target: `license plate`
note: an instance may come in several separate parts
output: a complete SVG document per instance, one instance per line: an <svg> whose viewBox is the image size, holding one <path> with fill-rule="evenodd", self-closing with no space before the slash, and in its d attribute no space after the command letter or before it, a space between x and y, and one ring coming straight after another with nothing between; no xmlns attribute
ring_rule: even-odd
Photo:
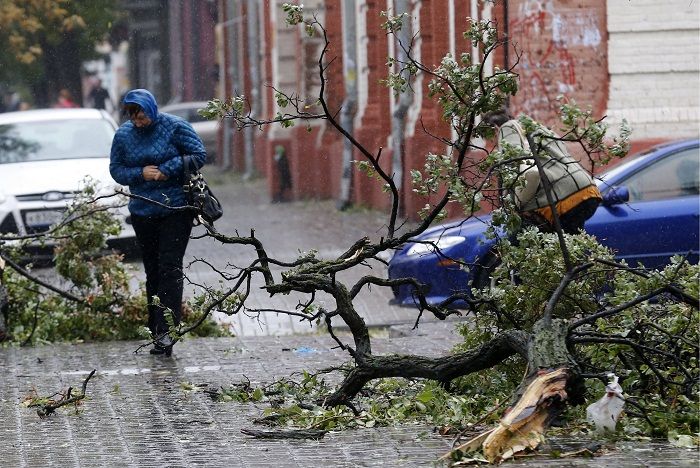
<svg viewBox="0 0 700 468"><path fill-rule="evenodd" d="M63 219L64 213L59 210L43 210L39 211L29 211L25 212L25 224L29 227L49 226L58 223Z"/></svg>

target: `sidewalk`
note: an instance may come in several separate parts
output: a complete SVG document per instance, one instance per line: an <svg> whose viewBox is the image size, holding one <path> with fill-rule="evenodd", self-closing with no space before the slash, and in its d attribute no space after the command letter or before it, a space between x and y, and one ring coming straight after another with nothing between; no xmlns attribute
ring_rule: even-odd
<svg viewBox="0 0 700 468"><path fill-rule="evenodd" d="M237 316L230 319L237 337L218 339L186 339L176 345L173 357L151 356L146 350L133 354L140 342L116 342L0 349L0 366L4 372L0 393L0 467L284 467L363 467L367 466L428 467L450 449L451 439L437 435L430 426L420 425L331 432L319 441L257 440L241 434L241 428L254 428L252 421L263 413L264 405L214 402L204 392L188 391L189 382L212 390L248 379L253 383L264 383L305 370L312 372L348 361L348 356L335 348L336 342L293 319L268 314L260 319ZM336 212L332 202L269 205L261 181L215 187L226 208L226 216L216 225L221 232L248 235L252 227L273 256L290 261L300 250L318 249L320 256L338 255L362 235L380 236L383 219L373 212ZM357 307L369 325L386 329L386 337L373 339L374 353L409 353L428 356L446 355L460 339L453 331L455 321L441 322L426 316L417 330L411 329L417 310L389 306L390 291L378 288L360 295ZM535 458L518 461L510 466L649 467L698 467L698 452L675 449L665 444L638 444L592 460ZM45 420L19 403L34 390L43 397L72 387L78 389L92 368L98 370L87 386L87 396L78 414L65 407ZM204 257L220 268L229 263L243 265L253 257L250 248L224 246L207 239L191 241L187 261ZM299 298L285 296L271 300L258 289L251 305L294 308ZM199 264L187 272L193 283L216 284L217 276ZM380 263L349 275L352 280L370 272L381 276Z"/></svg>
<svg viewBox="0 0 700 468"><path fill-rule="evenodd" d="M254 383L265 383L301 370L315 371L347 360L326 335L308 335L185 340L177 345L172 358L155 357L143 352L134 355L138 342L118 342L72 345L65 344L16 349L0 349L0 366L5 370L0 395L0 431L3 443L0 453L0 465L4 467L284 467L365 467L370 466L429 467L450 448L451 438L436 435L430 426L421 425L353 430L328 434L320 441L256 440L242 434L241 428L257 428L251 420L261 416L264 407L252 404L214 402L204 392L185 391L184 383L203 385L210 389L248 379ZM667 444L645 443L622 449L592 460L582 458L556 459L541 457L522 460L508 466L645 467L698 467L697 452L670 448ZM435 356L448 351L458 339L444 323L422 326L421 336L376 339L373 346L378 353L414 353ZM39 419L34 410L20 406L20 401L33 390L44 397L72 386L78 389L91 369L98 369L87 388L88 397L81 406L79 415L65 407L47 419ZM294 351L303 346L306 352Z"/></svg>

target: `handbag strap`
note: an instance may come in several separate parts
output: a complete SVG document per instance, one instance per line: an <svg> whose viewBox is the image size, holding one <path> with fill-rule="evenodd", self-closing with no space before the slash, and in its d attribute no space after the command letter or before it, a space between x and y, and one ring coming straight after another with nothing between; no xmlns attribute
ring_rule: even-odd
<svg viewBox="0 0 700 468"><path fill-rule="evenodd" d="M192 160L191 156L187 155L181 155L184 172L185 177L185 181L188 181L190 179L191 175L195 175L199 172L198 171L197 169L193 170L191 168Z"/></svg>

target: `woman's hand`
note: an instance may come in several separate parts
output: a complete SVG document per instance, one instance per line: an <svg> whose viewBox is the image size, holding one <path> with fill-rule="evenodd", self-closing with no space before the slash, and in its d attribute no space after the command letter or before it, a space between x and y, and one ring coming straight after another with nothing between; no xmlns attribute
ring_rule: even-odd
<svg viewBox="0 0 700 468"><path fill-rule="evenodd" d="M142 172L144 180L149 181L153 180L154 181L164 181L169 178L159 170L157 166L153 165L149 165L144 167Z"/></svg>

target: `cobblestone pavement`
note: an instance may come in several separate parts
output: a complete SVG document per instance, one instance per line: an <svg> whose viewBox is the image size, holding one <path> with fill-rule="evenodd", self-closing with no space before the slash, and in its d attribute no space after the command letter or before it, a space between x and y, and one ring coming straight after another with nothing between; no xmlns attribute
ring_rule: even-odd
<svg viewBox="0 0 700 468"><path fill-rule="evenodd" d="M200 467L362 467L369 466L414 467L433 466L437 459L449 450L451 440L440 436L423 424L328 433L321 441L258 441L242 434L240 429L254 427L252 420L261 415L263 407L251 404L213 402L204 392L186 390L185 382L211 389L248 379L259 384L303 370L313 371L348 360L329 337L286 317L267 314L262 319L235 317L231 322L238 337L217 339L187 339L177 345L172 359L134 351L143 343L127 342L40 346L29 348L0 348L0 365L4 371L0 394L0 467ZM356 211L338 213L331 202L269 205L261 180L216 188L226 207L226 217L216 224L220 231L248 234L253 227L272 255L290 260L297 250L319 249L319 256L337 255L362 235L380 236L383 221L376 213ZM410 353L432 356L446 354L457 341L453 322L439 322L428 319L415 331L408 325L415 320L415 310L389 306L390 292L376 289L359 297L358 309L369 324L389 330L385 337L375 339L373 349L380 353ZM619 444L617 450L593 460L536 458L523 460L511 465L541 466L642 467L698 467L698 452L671 448L666 444L649 443L626 448ZM21 400L33 392L44 397L80 385L92 368L98 371L88 384L88 395L78 414L64 407L47 419L40 419L34 410L20 406ZM202 239L191 242L187 259L206 258L220 268L228 263L243 264L251 258L251 251ZM210 269L197 264L187 271L194 284L211 284L219 279ZM257 292L252 301L258 305L293 308L299 299L287 296L271 300ZM376 275L384 271L379 263L371 267ZM562 444L570 448L572 441L553 441ZM192 294L198 286L190 285L187 294Z"/></svg>
<svg viewBox="0 0 700 468"><path fill-rule="evenodd" d="M439 436L426 425L407 425L391 428L377 428L329 433L320 441L256 440L242 434L240 429L256 427L251 421L262 414L262 407L252 404L214 402L203 392L185 390L184 382L212 389L248 378L254 383L262 383L303 370L317 370L347 360L326 335L309 335L226 338L218 339L189 339L177 344L172 359L134 351L140 343L120 342L0 349L0 365L4 370L4 382L0 390L0 432L3 441L0 450L0 467L132 467L358 467L375 466L418 467L433 466L437 459L449 450L451 439ZM515 466L660 467L698 467L698 452L670 448L667 444L649 443L615 451L594 459L554 459L541 457L518 461ZM418 331L403 330L402 336L375 339L375 350L379 352L411 352L434 356L447 352L457 339L450 324L427 324ZM40 419L33 409L22 407L19 402L33 391L44 397L71 387L79 388L91 369L98 369L86 388L88 396L77 413L64 407L48 418Z"/></svg>

